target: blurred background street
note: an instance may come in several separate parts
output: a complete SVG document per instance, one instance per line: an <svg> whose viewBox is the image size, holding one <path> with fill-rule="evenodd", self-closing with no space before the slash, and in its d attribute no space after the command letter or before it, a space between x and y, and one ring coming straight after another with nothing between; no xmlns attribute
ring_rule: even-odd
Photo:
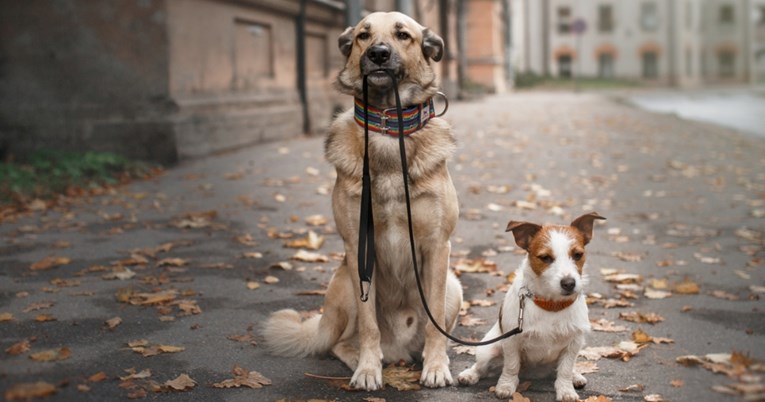
<svg viewBox="0 0 765 402"><path fill-rule="evenodd" d="M129 400L208 401L492 401L496 374L471 387L417 389L418 365L388 368L385 391L370 393L346 390L351 371L329 356L287 360L266 354L258 330L266 316L277 309L294 308L307 316L319 312L328 280L343 256L329 205L335 172L323 157L323 138L332 115L352 102L330 87L344 61L335 44L340 31L374 10L402 10L443 36L448 50L436 66L451 105L445 117L455 130L459 150L448 165L459 195L460 215L450 260L464 287L466 303L455 333L479 339L491 325L522 255L504 229L509 219L564 224L586 211L596 211L609 219L596 227L589 249L587 297L594 329L578 363L590 383L579 395L589 401L765 401L765 319L763 314L765 218L765 0L377 0L361 1L305 0L123 0L108 2L35 0L0 4L0 373L0 392L6 400L97 401ZM534 401L554 401L554 379L522 379L521 395ZM472 363L474 349L449 345L454 376Z"/></svg>

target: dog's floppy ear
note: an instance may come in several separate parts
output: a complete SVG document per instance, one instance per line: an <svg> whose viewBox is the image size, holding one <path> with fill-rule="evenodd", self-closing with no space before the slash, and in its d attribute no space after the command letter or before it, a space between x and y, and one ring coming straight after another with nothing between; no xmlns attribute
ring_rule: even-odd
<svg viewBox="0 0 765 402"><path fill-rule="evenodd" d="M342 54L347 58L350 54L352 49L353 39L353 33L354 27L349 26L338 38L338 46Z"/></svg>
<svg viewBox="0 0 765 402"><path fill-rule="evenodd" d="M585 245L589 243L592 238L594 222L596 220L605 220L606 218L601 216L595 212L592 212L581 216L575 219L570 225L578 230L583 236Z"/></svg>
<svg viewBox="0 0 765 402"><path fill-rule="evenodd" d="M441 60L443 56L444 52L444 42L442 38L435 34L427 28L423 28L423 34L422 51L425 56L437 62Z"/></svg>
<svg viewBox="0 0 765 402"><path fill-rule="evenodd" d="M530 245L530 241L537 232L542 229L542 226L533 223L525 222L509 221L505 232L512 231L516 244L524 250L528 251Z"/></svg>

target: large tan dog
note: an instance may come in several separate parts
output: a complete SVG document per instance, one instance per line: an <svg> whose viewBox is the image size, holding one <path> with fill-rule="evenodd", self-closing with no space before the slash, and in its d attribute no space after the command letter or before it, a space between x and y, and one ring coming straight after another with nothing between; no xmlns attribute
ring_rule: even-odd
<svg viewBox="0 0 765 402"><path fill-rule="evenodd" d="M346 257L332 278L327 291L322 315L303 321L295 310L282 310L273 314L266 323L263 332L269 349L278 355L301 356L331 352L354 371L350 384L357 388L374 391L383 387L382 361L424 359L421 383L428 387L442 387L453 383L446 351L447 340L428 320L420 301L412 268L402 176L397 137L370 131L369 151L376 244L376 264L368 302L361 302L357 259L359 227L364 130L354 118L354 110L348 110L333 122L326 143L326 157L336 168L337 178L332 197L333 211L338 232L344 242ZM462 300L461 285L449 269L450 240L458 218L458 204L455 190L447 168L447 161L455 150L455 140L448 124L443 119L433 118L425 126L406 138L414 235L424 289L432 314L443 328L453 330ZM394 71L403 106L423 104L435 94L438 83L430 62L440 60L443 54L443 40L402 13L371 13L355 27L349 27L339 38L340 51L348 58L344 68L338 75L336 86L342 92L361 99L363 74L382 68ZM369 76L369 104L380 109L395 107L391 78L384 73L374 73Z"/></svg>

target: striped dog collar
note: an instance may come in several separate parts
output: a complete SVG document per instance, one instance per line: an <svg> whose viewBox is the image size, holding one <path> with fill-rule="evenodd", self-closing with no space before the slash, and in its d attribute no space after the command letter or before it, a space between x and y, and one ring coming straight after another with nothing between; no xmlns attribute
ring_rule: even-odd
<svg viewBox="0 0 765 402"><path fill-rule="evenodd" d="M424 103L407 107L402 110L404 135L407 136L415 132L425 126L430 119L437 117L435 113L433 99L430 98ZM368 108L368 122L370 131L377 132L395 137L399 136L398 116L396 112L396 108L380 109L370 105ZM364 104L361 99L355 98L354 112L356 121L361 127L365 126Z"/></svg>

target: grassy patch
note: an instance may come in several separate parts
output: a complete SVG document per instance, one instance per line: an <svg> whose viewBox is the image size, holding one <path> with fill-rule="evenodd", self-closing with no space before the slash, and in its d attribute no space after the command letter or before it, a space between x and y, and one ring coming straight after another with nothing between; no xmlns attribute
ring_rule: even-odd
<svg viewBox="0 0 765 402"><path fill-rule="evenodd" d="M91 193L95 190L127 182L133 179L146 177L156 173L159 167L147 163L135 161L110 153L87 152L83 153L47 150L35 152L19 162L8 162L0 164L0 204L19 204L35 198L50 199L60 195L79 195Z"/></svg>

